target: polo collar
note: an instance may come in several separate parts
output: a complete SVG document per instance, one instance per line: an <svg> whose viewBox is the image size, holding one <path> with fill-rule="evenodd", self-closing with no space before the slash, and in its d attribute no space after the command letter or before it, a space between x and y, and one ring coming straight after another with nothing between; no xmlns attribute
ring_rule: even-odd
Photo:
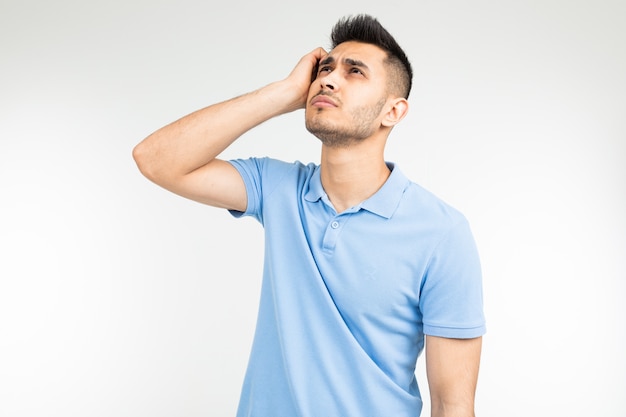
<svg viewBox="0 0 626 417"><path fill-rule="evenodd" d="M387 165L392 172L381 188L372 196L355 207L355 211L359 209L363 209L387 219L391 217L397 208L404 192L409 184L408 178L396 167L394 163L387 162ZM305 201L316 202L322 199L328 199L321 183L320 167L318 164L310 179L308 189L304 196Z"/></svg>

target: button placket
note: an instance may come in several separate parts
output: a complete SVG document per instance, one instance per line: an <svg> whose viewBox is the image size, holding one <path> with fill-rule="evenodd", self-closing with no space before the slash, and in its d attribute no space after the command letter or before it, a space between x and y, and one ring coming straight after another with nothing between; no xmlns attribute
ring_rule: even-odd
<svg viewBox="0 0 626 417"><path fill-rule="evenodd" d="M334 249L343 223L337 219L333 219L328 225L325 232L323 242L323 249L328 252L332 252Z"/></svg>

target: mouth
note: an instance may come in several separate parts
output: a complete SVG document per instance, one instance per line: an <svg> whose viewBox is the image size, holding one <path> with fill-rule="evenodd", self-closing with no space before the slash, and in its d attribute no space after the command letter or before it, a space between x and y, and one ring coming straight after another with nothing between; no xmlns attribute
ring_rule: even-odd
<svg viewBox="0 0 626 417"><path fill-rule="evenodd" d="M331 107L337 107L337 105L334 100L333 100L329 97L328 96L321 93L320 93L313 98L310 103L311 106L320 107L330 108Z"/></svg>

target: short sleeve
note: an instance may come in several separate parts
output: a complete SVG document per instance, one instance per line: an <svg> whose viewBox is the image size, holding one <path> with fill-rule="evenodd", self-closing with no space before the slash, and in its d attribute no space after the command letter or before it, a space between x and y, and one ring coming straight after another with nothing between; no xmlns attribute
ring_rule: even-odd
<svg viewBox="0 0 626 417"><path fill-rule="evenodd" d="M228 161L237 169L243 180L246 188L247 198L247 207L245 212L230 210L229 211L234 217L251 216L260 221L262 194L262 174L265 158L250 158L248 159L239 159Z"/></svg>
<svg viewBox="0 0 626 417"><path fill-rule="evenodd" d="M467 221L463 219L460 223L450 229L435 248L430 259L424 279L421 284L419 305L422 314L424 334L435 336L451 338L472 338L484 335L486 328L483 307L482 275L479 257L476 245Z"/></svg>
<svg viewBox="0 0 626 417"><path fill-rule="evenodd" d="M245 212L230 210L230 212L234 217L251 216L258 220L262 225L264 222L264 203L287 179L297 177L297 173L300 168L305 168L304 165L298 162L290 163L266 157L261 158L236 159L228 161L238 170L245 184L247 196L247 207Z"/></svg>

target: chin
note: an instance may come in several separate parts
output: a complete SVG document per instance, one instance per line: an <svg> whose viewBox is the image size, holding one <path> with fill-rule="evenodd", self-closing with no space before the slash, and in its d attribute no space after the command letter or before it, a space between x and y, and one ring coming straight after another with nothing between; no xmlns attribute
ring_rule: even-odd
<svg viewBox="0 0 626 417"><path fill-rule="evenodd" d="M307 130L312 134L319 139L322 144L330 148L347 148L364 140L354 136L348 132L333 128L328 127L323 128L319 126L313 128L307 125Z"/></svg>

